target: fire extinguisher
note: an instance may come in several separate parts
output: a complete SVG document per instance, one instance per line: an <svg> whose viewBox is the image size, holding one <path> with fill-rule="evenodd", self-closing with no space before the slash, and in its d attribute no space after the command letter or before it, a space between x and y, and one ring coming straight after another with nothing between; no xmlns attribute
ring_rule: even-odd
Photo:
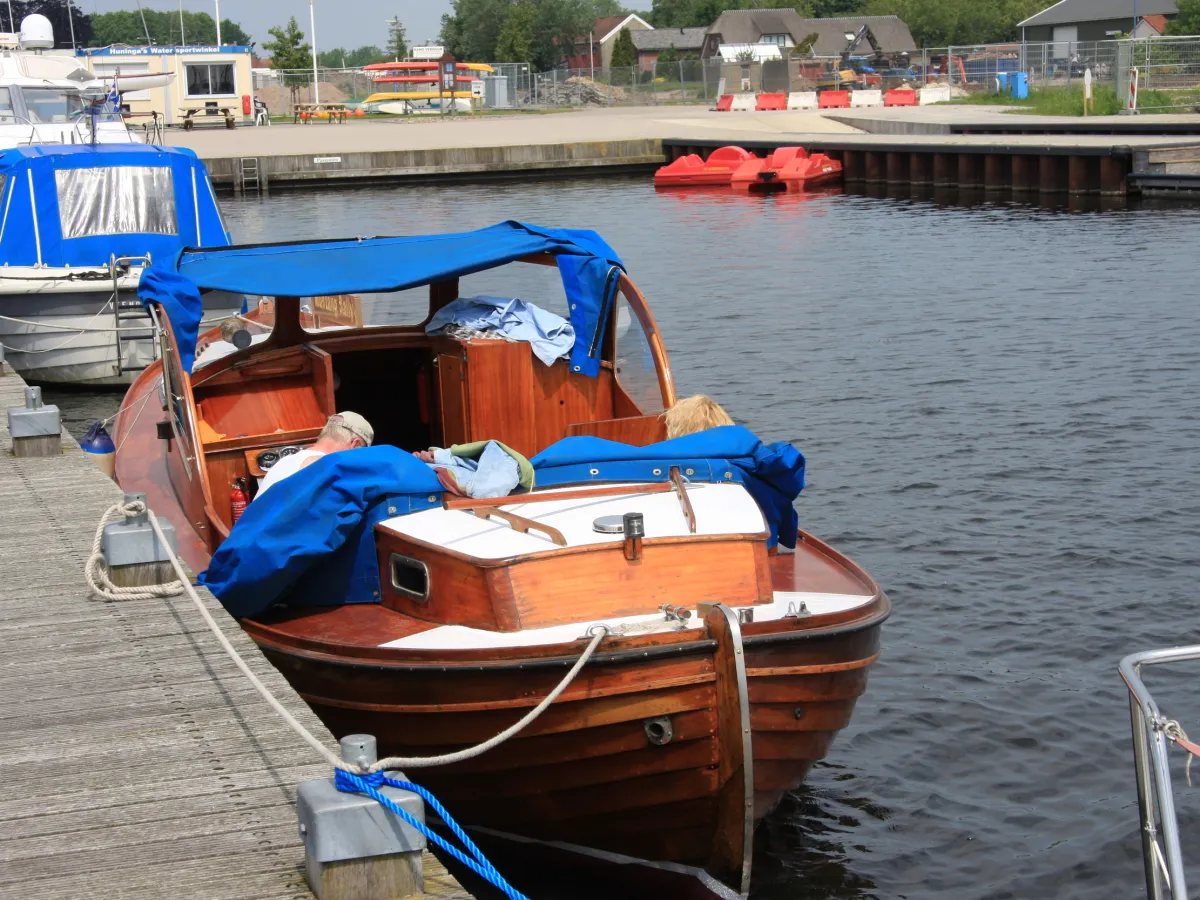
<svg viewBox="0 0 1200 900"><path fill-rule="evenodd" d="M232 522L236 524L245 510L249 502L249 496L246 484L244 479L240 477L233 481L231 496Z"/></svg>

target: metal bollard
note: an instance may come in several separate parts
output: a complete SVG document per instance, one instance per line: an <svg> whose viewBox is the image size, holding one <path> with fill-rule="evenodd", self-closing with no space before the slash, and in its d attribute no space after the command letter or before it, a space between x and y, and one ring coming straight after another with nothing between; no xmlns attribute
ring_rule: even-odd
<svg viewBox="0 0 1200 900"><path fill-rule="evenodd" d="M12 439L14 457L40 457L57 456L61 454L61 420L58 407L54 405L43 405L40 387L25 387L25 407L12 407L7 410L9 433Z"/></svg>
<svg viewBox="0 0 1200 900"><path fill-rule="evenodd" d="M424 893L422 853L426 846L426 837L370 797L339 791L331 778L303 782L298 787L297 812L300 834L305 844L306 878L318 900L371 900L384 897L391 898L418 897ZM340 740L342 760L362 767L378 760L376 741L372 735L350 735ZM424 822L424 803L418 795L385 785L378 790L419 821Z"/></svg>
<svg viewBox="0 0 1200 900"><path fill-rule="evenodd" d="M137 516L126 516L123 521L110 522L105 525L101 540L101 549L109 569L112 582L119 587L136 587L169 583L175 580L175 574L166 548L162 545L149 522L148 516L144 513ZM159 517L158 521L171 552L177 552L175 527L168 521ZM146 493L125 493L125 502L146 502Z"/></svg>

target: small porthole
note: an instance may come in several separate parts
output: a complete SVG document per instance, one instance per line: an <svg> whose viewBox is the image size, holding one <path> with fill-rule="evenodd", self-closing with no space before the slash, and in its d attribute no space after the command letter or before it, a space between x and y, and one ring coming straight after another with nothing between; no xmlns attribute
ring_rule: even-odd
<svg viewBox="0 0 1200 900"><path fill-rule="evenodd" d="M427 602L429 597L429 570L424 562L394 552L390 557L390 568L391 584L394 590L403 595L422 602Z"/></svg>

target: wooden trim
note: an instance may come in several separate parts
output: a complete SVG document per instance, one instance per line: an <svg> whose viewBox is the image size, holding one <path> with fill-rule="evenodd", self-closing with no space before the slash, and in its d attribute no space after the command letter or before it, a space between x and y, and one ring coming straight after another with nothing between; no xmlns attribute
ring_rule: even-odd
<svg viewBox="0 0 1200 900"><path fill-rule="evenodd" d="M842 663L820 665L749 668L747 673L748 677L761 677L807 675L814 675L840 672L871 667L880 657L878 652L866 658Z"/></svg>
<svg viewBox="0 0 1200 900"><path fill-rule="evenodd" d="M474 507L469 510L477 517L485 520L493 517L498 518L506 522L516 531L527 534L531 532L538 532L550 539L554 544L564 547L568 546L567 540L560 530L551 526L540 523L535 520L493 507Z"/></svg>
<svg viewBox="0 0 1200 900"><path fill-rule="evenodd" d="M484 507L492 507L563 500L588 499L592 498L630 494L664 493L672 490L672 485L665 483L646 483L627 486L613 486L562 491L556 493L549 490L511 495L505 497L480 499L466 498L450 499L448 495L443 495L443 508L471 510Z"/></svg>
<svg viewBox="0 0 1200 900"><path fill-rule="evenodd" d="M697 530L697 521L695 512L688 494L679 466L672 466L669 471L670 480L678 494L680 503L691 533L695 534Z"/></svg>

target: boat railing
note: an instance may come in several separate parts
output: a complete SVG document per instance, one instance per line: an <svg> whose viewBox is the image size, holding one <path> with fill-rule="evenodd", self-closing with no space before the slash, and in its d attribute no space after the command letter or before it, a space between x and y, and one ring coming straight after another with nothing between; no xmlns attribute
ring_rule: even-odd
<svg viewBox="0 0 1200 900"><path fill-rule="evenodd" d="M1120 662L1119 671L1129 690L1135 764L1147 895L1150 900L1186 900L1188 894L1172 785L1168 753L1169 747L1181 734L1178 723L1164 716L1140 676L1144 666L1200 660L1200 644L1138 653L1126 657Z"/></svg>

